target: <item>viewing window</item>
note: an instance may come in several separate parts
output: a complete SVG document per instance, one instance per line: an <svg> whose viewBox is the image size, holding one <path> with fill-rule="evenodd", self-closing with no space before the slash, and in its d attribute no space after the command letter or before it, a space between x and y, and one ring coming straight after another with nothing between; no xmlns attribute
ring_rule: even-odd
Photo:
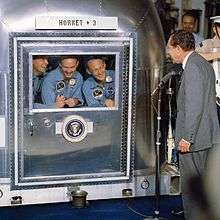
<svg viewBox="0 0 220 220"><path fill-rule="evenodd" d="M64 111L71 108L77 110L85 108L105 108L114 109L118 107L118 96L119 70L118 72L119 57L119 53L108 53L102 54L98 53L94 54L72 54L68 53L56 54L44 54L31 54L29 62L30 81L29 86L30 102L29 109L32 111L57 111L61 110Z"/></svg>

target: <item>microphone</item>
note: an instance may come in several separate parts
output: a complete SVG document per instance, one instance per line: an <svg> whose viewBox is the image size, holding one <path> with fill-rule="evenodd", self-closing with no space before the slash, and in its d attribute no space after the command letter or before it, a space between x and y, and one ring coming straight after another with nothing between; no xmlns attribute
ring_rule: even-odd
<svg viewBox="0 0 220 220"><path fill-rule="evenodd" d="M178 72L172 71L170 72L164 76L162 78L159 83L157 87L159 88L163 88L163 87L172 76L182 75L181 74L181 72Z"/></svg>
<svg viewBox="0 0 220 220"><path fill-rule="evenodd" d="M182 73L182 71L174 72L176 71L172 71L170 72L161 78L161 79L155 90L153 91L151 95L153 95L158 89L162 89L164 86L168 81L171 77L176 76L180 76Z"/></svg>

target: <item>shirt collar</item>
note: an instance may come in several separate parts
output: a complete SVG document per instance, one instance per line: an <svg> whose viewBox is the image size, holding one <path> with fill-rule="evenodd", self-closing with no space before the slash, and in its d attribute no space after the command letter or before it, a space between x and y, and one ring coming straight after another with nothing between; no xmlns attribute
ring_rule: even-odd
<svg viewBox="0 0 220 220"><path fill-rule="evenodd" d="M43 73L44 74L37 75L33 74L33 79L42 79L43 78L45 74Z"/></svg>
<svg viewBox="0 0 220 220"><path fill-rule="evenodd" d="M186 64L189 57L194 51L192 51L188 53L185 57L182 64L182 68L185 69Z"/></svg>

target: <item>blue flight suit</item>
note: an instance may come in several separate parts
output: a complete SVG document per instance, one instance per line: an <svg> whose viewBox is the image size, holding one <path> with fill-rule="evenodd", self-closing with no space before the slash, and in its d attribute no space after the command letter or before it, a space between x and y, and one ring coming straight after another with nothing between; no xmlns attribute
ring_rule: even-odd
<svg viewBox="0 0 220 220"><path fill-rule="evenodd" d="M41 91L43 82L45 75L45 73L38 76L34 75L33 76L32 80L33 86L33 108L37 109L41 108L45 108L47 106L43 105L43 102L41 96Z"/></svg>
<svg viewBox="0 0 220 220"><path fill-rule="evenodd" d="M94 107L101 107L105 106L105 101L106 99L110 99L114 100L115 94L115 71L111 70L106 70L106 81L104 85L102 85L98 84L94 78L92 76L90 77L84 82L83 87L83 94L87 104L87 106Z"/></svg>
<svg viewBox="0 0 220 220"><path fill-rule="evenodd" d="M79 104L82 105L83 104L82 91L81 92L83 81L83 79L81 75L78 71L75 71L71 79L67 81L64 81L62 72L61 71L60 67L57 67L56 69L48 73L44 79L42 87L42 97L43 103L48 106L47 107L51 108L55 108L55 101L57 96L64 96L66 100L67 99L70 98L74 98L78 99L81 103Z"/></svg>

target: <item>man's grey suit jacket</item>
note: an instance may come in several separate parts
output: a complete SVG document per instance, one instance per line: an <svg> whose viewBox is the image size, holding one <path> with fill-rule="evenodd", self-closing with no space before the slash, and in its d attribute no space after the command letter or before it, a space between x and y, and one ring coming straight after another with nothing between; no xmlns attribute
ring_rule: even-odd
<svg viewBox="0 0 220 220"><path fill-rule="evenodd" d="M181 85L178 93L177 104L177 110L176 129L175 142L177 147L179 142L182 138L192 143L189 151L197 151L208 148L212 147L213 144L219 143L219 137L220 133L217 115L216 103L215 80L215 76L214 71L210 63L205 60L205 59L195 52L193 52L189 57L186 64L182 77Z"/></svg>

